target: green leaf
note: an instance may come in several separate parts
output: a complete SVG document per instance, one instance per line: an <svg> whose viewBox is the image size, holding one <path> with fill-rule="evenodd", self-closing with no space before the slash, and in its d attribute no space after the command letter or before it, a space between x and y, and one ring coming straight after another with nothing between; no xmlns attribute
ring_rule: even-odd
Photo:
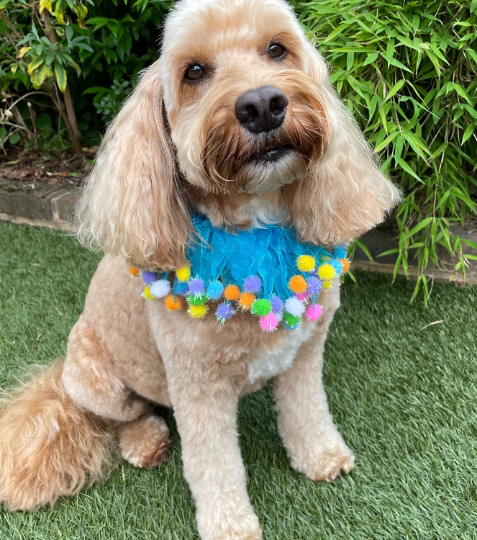
<svg viewBox="0 0 477 540"><path fill-rule="evenodd" d="M421 51L420 50L419 46L415 44L409 39L407 37L398 35L397 38L402 44L417 51Z"/></svg>
<svg viewBox="0 0 477 540"><path fill-rule="evenodd" d="M460 84L456 83L452 86L454 86L454 88L459 95L460 96L465 99L468 103L472 105L472 102L465 91L461 86Z"/></svg>
<svg viewBox="0 0 477 540"><path fill-rule="evenodd" d="M393 58L394 56L395 49L394 40L389 40L387 44L386 51L387 55L389 58Z"/></svg>
<svg viewBox="0 0 477 540"><path fill-rule="evenodd" d="M20 136L18 132L14 132L16 133L11 134L9 138L9 140L10 144L14 145L18 143L20 139Z"/></svg>
<svg viewBox="0 0 477 540"><path fill-rule="evenodd" d="M64 19L64 13L61 8L61 2L59 1L57 1L55 7L55 16L59 23L59 24L64 25L66 25L66 21Z"/></svg>
<svg viewBox="0 0 477 540"><path fill-rule="evenodd" d="M343 53L350 53L348 52L356 53L373 52L373 48L371 47L354 46L350 47L346 47L334 48L329 50L330 52Z"/></svg>
<svg viewBox="0 0 477 540"><path fill-rule="evenodd" d="M403 159L401 159L397 160L397 162L402 169L413 177L421 183L425 183L424 182L412 169Z"/></svg>
<svg viewBox="0 0 477 540"><path fill-rule="evenodd" d="M354 61L354 52L348 52L347 55L347 71L349 72L352 70Z"/></svg>
<svg viewBox="0 0 477 540"><path fill-rule="evenodd" d="M423 220L414 227L406 234L401 236L402 240L406 240L410 238L416 234L421 230L429 225L435 218L433 217L428 217Z"/></svg>
<svg viewBox="0 0 477 540"><path fill-rule="evenodd" d="M33 59L28 66L28 74L31 76L35 70L39 68L44 62L45 59L41 57L40 57Z"/></svg>
<svg viewBox="0 0 477 540"><path fill-rule="evenodd" d="M59 62L55 60L54 65L54 71L59 90L63 93L66 89L67 83L67 76L66 72L64 68Z"/></svg>
<svg viewBox="0 0 477 540"><path fill-rule="evenodd" d="M74 4L73 9L76 14L78 19L78 23L81 25L84 21L87 15L88 11L87 7L83 4L82 3L78 4Z"/></svg>
<svg viewBox="0 0 477 540"><path fill-rule="evenodd" d="M364 245L363 241L358 238L355 241L356 243L367 257L370 261L373 261L374 260L365 244Z"/></svg>
<svg viewBox="0 0 477 540"><path fill-rule="evenodd" d="M429 43L430 47L432 50L436 55L439 58L444 62L447 64L449 64L449 63L439 50L434 43Z"/></svg>
<svg viewBox="0 0 477 540"><path fill-rule="evenodd" d="M365 66L366 66L374 62L375 62L379 55L378 53L374 52L375 53L369 53L366 59L362 65Z"/></svg>
<svg viewBox="0 0 477 540"><path fill-rule="evenodd" d="M398 129L396 128L392 133L375 148L375 152L377 153L379 152L391 143L400 133Z"/></svg>
<svg viewBox="0 0 477 540"><path fill-rule="evenodd" d="M68 42L70 42L73 37L74 33L73 29L71 26L67 26L65 29L65 34Z"/></svg>
<svg viewBox="0 0 477 540"><path fill-rule="evenodd" d="M347 24L342 24L342 25L338 27L328 35L328 37L322 42L325 43L326 43L330 41L336 37L338 35L347 27Z"/></svg>
<svg viewBox="0 0 477 540"><path fill-rule="evenodd" d="M475 128L475 124L470 124L465 131L462 138L462 144L464 144L472 135Z"/></svg>
<svg viewBox="0 0 477 540"><path fill-rule="evenodd" d="M390 57L386 54L382 52L381 51L381 55L388 63L388 65L392 65L399 68L404 70L410 73L412 73L412 71L403 64L396 59Z"/></svg>
<svg viewBox="0 0 477 540"><path fill-rule="evenodd" d="M402 79L395 84L387 95L384 101L388 101L391 98L403 87L406 81L403 79Z"/></svg>

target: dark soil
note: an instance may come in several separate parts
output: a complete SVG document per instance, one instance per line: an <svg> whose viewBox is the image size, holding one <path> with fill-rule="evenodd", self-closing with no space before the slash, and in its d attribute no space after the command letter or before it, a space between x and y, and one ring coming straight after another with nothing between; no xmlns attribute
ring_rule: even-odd
<svg viewBox="0 0 477 540"><path fill-rule="evenodd" d="M56 150L45 151L15 147L7 147L4 152L0 152L0 178L22 182L40 182L45 184L81 186L93 166L97 147L85 148L82 154L76 155L70 150L60 152Z"/></svg>

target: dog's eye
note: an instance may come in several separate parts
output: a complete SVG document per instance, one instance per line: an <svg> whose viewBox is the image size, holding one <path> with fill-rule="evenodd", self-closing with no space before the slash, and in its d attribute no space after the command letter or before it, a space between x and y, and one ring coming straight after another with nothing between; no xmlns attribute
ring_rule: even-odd
<svg viewBox="0 0 477 540"><path fill-rule="evenodd" d="M280 60L284 59L287 53L287 51L285 47L279 43L271 43L268 48L267 53L270 58L274 60Z"/></svg>
<svg viewBox="0 0 477 540"><path fill-rule="evenodd" d="M191 64L186 70L184 77L186 80L191 81L196 81L204 77L206 73L206 71L200 64L196 63L195 64Z"/></svg>

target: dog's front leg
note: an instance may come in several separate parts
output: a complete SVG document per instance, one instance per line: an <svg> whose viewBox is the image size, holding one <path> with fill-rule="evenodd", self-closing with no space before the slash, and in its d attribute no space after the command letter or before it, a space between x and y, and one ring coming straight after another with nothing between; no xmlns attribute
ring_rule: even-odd
<svg viewBox="0 0 477 540"><path fill-rule="evenodd" d="M245 470L241 457L239 448L236 422L238 398L237 388L228 380L220 379L212 382L205 377L189 377L184 373L169 366L167 374L170 394L181 440L184 472L196 503L198 528L202 540L249 540L262 538L259 523L247 495Z"/></svg>
<svg viewBox="0 0 477 540"><path fill-rule="evenodd" d="M329 296L319 300L324 303L323 316L319 321L310 339L302 345L298 351L292 368L276 378L274 385L274 393L278 415L278 428L292 465L296 470L317 481L325 480L330 481L336 478L342 471L347 473L354 468L354 455L345 443L334 425L328 406L322 378L323 352L329 326L335 311L339 305L339 290L328 292Z"/></svg>

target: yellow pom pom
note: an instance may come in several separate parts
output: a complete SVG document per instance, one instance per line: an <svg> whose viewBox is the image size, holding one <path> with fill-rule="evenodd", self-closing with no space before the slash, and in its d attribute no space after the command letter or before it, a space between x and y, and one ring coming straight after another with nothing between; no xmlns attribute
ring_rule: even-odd
<svg viewBox="0 0 477 540"><path fill-rule="evenodd" d="M307 285L306 281L304 277L300 275L296 275L292 277L291 277L289 281L288 285L291 291L295 293L303 293L307 290Z"/></svg>
<svg viewBox="0 0 477 540"><path fill-rule="evenodd" d="M326 263L321 265L318 269L318 276L323 280L331 280L335 277L336 273L336 272L332 265Z"/></svg>
<svg viewBox="0 0 477 540"><path fill-rule="evenodd" d="M153 300L155 297L151 294L149 285L147 285L144 289L144 290L142 294L143 297L148 300Z"/></svg>
<svg viewBox="0 0 477 540"><path fill-rule="evenodd" d="M343 268L342 271L343 273L347 273L349 271L350 263L348 259L338 259L340 263L341 263Z"/></svg>
<svg viewBox="0 0 477 540"><path fill-rule="evenodd" d="M181 268L176 270L176 276L179 282L186 282L190 279L191 271L189 266L185 266Z"/></svg>
<svg viewBox="0 0 477 540"><path fill-rule="evenodd" d="M140 271L136 268L131 266L129 266L129 271L130 275L136 277L140 275Z"/></svg>
<svg viewBox="0 0 477 540"><path fill-rule="evenodd" d="M208 308L206 304L202 304L204 305L190 305L188 311L189 314L194 318L204 318L208 310Z"/></svg>
<svg viewBox="0 0 477 540"><path fill-rule="evenodd" d="M231 301L235 301L239 300L240 294L240 288L236 285L229 285L225 288L224 292L224 296L226 300Z"/></svg>
<svg viewBox="0 0 477 540"><path fill-rule="evenodd" d="M326 290L330 289L332 287L333 283L331 280L327 280L323 281L323 289Z"/></svg>
<svg viewBox="0 0 477 540"><path fill-rule="evenodd" d="M297 261L297 265L298 269L302 272L310 272L314 270L316 263L315 258L311 256L307 255L302 255L298 257Z"/></svg>
<svg viewBox="0 0 477 540"><path fill-rule="evenodd" d="M253 303L256 299L256 296L252 293L248 292L245 292L240 295L239 304L240 308L245 311L246 311L250 310Z"/></svg>
<svg viewBox="0 0 477 540"><path fill-rule="evenodd" d="M170 311L174 311L180 309L182 305L181 299L177 296L175 299L173 294L169 294L166 298L165 300L165 304L166 308Z"/></svg>

